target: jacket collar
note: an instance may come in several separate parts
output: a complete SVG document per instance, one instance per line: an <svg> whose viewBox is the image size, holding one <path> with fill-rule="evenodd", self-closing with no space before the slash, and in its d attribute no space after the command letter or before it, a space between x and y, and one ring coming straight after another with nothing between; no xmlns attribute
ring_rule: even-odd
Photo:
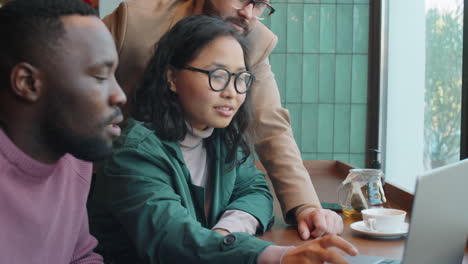
<svg viewBox="0 0 468 264"><path fill-rule="evenodd" d="M181 151L180 146L178 141L169 141L161 140L161 142L168 151L177 159L179 163L184 164L185 162Z"/></svg>

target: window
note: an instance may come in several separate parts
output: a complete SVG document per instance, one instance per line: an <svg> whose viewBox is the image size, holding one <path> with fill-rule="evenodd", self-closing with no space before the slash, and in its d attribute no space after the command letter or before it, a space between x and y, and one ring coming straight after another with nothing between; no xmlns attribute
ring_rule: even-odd
<svg viewBox="0 0 468 264"><path fill-rule="evenodd" d="M410 1L392 0L386 3L384 12L387 16L384 23L384 44L386 52L385 68L387 68L382 102L383 112L382 142L383 146L383 163L388 182L408 192L414 192L415 176L425 171L460 160L460 141L463 39L463 9L464 5L462 0L414 0Z"/></svg>
<svg viewBox="0 0 468 264"><path fill-rule="evenodd" d="M101 1L100 5L99 6L99 11L101 18L105 17L106 16L112 12L115 8L117 8L120 3L124 1L125 0L116 0L112 1Z"/></svg>

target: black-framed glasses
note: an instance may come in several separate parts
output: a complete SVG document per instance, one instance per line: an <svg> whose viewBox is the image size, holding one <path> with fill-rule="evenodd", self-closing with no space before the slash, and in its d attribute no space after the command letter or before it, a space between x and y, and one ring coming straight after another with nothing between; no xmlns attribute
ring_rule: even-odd
<svg viewBox="0 0 468 264"><path fill-rule="evenodd" d="M234 87L237 93L242 94L247 93L250 89L255 80L255 76L251 72L247 71L243 71L236 73L232 73L227 70L223 68L218 68L209 71L185 65L181 68L184 69L207 74L209 77L209 82L210 88L214 91L220 92L227 88L231 80L231 76L235 76L234 83Z"/></svg>
<svg viewBox="0 0 468 264"><path fill-rule="evenodd" d="M245 0L232 0L233 2L233 7L237 9L241 9L245 8L248 4L253 4L253 14L257 19L262 20L267 18L272 15L275 11L275 10L268 2L268 1Z"/></svg>

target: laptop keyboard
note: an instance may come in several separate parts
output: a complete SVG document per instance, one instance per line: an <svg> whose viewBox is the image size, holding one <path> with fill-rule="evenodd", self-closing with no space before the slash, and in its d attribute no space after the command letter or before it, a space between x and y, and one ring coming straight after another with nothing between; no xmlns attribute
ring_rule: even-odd
<svg viewBox="0 0 468 264"><path fill-rule="evenodd" d="M397 260L390 259L386 259L378 263L381 264L400 264L401 262Z"/></svg>

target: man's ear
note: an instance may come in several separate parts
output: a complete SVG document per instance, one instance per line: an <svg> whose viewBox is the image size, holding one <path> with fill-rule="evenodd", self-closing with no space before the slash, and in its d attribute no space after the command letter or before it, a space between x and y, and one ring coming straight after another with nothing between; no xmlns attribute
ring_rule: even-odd
<svg viewBox="0 0 468 264"><path fill-rule="evenodd" d="M11 72L10 78L11 84L11 88L14 94L25 100L29 102L36 102L40 97L43 91L42 82L40 78L40 72L37 68L26 62L22 62L14 66Z"/></svg>
<svg viewBox="0 0 468 264"><path fill-rule="evenodd" d="M177 93L176 84L176 70L172 67L168 67L167 74L166 72L166 77L168 81L168 85L170 90L175 93Z"/></svg>

